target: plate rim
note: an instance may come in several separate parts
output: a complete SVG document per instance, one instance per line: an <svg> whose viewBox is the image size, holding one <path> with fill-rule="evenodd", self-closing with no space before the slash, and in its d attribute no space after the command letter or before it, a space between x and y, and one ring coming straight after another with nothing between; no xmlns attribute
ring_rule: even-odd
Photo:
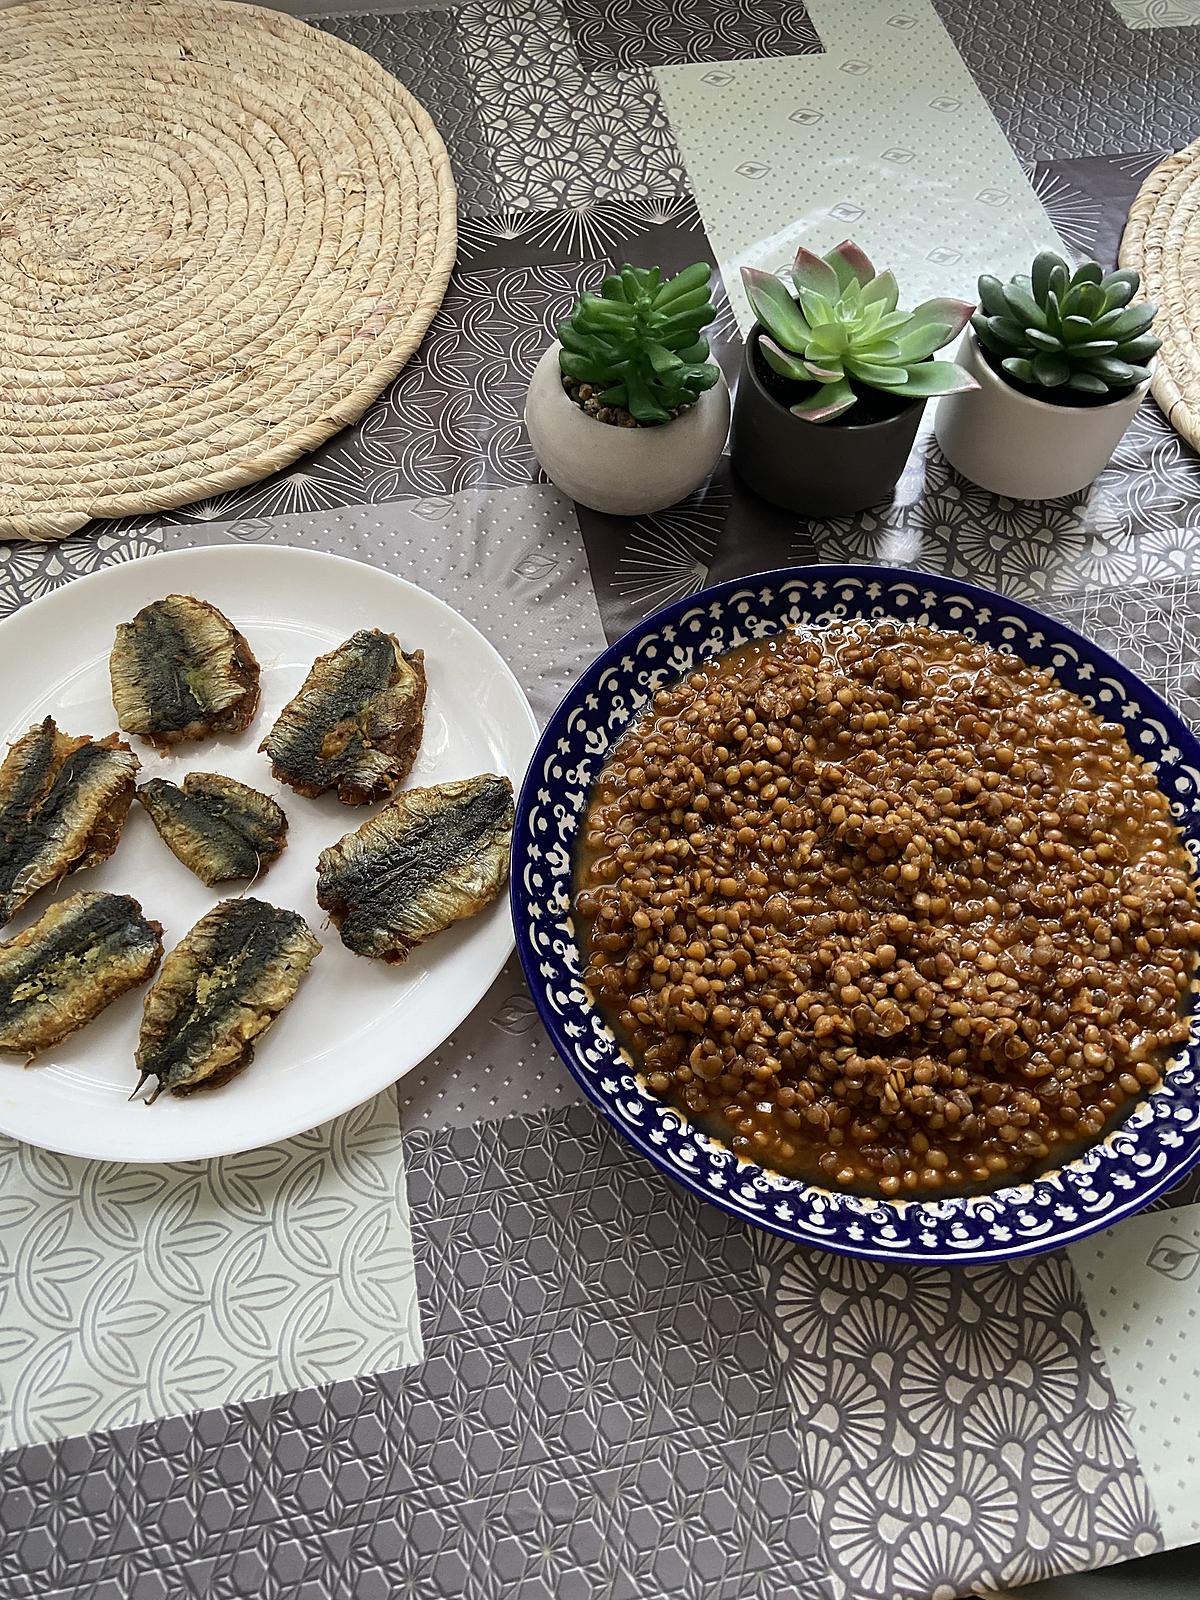
<svg viewBox="0 0 1200 1600"><path fill-rule="evenodd" d="M1161 694L1113 654L1075 628L1021 600L972 582L905 567L863 563L815 563L761 570L706 587L649 613L595 658L568 689L542 731L517 797L509 891L517 954L537 1012L559 1056L586 1097L618 1133L668 1179L737 1220L805 1248L819 1248L857 1259L929 1265L967 1265L1039 1255L1074 1243L1141 1211L1200 1166L1200 1132L1195 1133L1193 1148L1165 1174L1146 1183L1129 1200L1049 1235L955 1253L943 1248L919 1248L908 1241L891 1250L845 1238L807 1236L766 1214L751 1216L720 1189L704 1184L698 1175L667 1164L642 1130L617 1118L603 1095L580 1069L557 1011L546 1001L519 893L531 838L529 821L545 759L583 699L646 631L660 630L697 607L721 605L738 591L762 587L835 585L840 581L904 583L935 591L944 598L960 597L974 606L998 607L1039 629L1048 626L1067 641L1084 647L1087 658L1113 670L1119 680L1131 679L1195 766L1200 767L1200 738ZM917 1201L870 1196L870 1202L900 1216ZM729 1152L743 1173L770 1171ZM839 1194L798 1178L805 1190Z"/></svg>
<svg viewBox="0 0 1200 1600"><path fill-rule="evenodd" d="M272 541L266 544L196 544L179 549L158 551L126 561L111 562L89 573L79 574L0 619L0 651L7 631L62 601L63 597L95 583L113 582L139 569L167 570L197 559L235 566L242 561L270 562L277 555L293 563L326 568L332 563L398 586L479 637L514 694L514 704L521 708L530 736L531 753L519 781L514 779L514 796L522 789L540 728L528 696L509 664L484 631L439 595L398 574L350 556ZM468 1008L445 1031L427 1053L400 1072L313 1123L305 1114L283 1131L272 1132L266 1139L234 1137L204 1155L116 1155L77 1145L70 1139L33 1138L9 1130L0 1108L0 1135L20 1143L75 1159L139 1166L158 1166L181 1162L219 1160L293 1139L342 1117L379 1095L384 1094L421 1065L476 1009L512 954L516 940L510 910L508 936L502 942L497 960L486 964L487 976ZM375 808L346 808L349 815L375 812ZM56 895L73 875L69 875L53 887ZM12 1061L18 1058L0 1058L0 1066ZM113 726L119 730L114 709ZM144 995L150 984L137 991Z"/></svg>

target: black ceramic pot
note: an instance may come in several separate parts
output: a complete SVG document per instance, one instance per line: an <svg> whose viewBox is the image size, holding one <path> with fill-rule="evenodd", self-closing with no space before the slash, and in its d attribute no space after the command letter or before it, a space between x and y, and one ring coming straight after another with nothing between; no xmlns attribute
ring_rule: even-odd
<svg viewBox="0 0 1200 1600"><path fill-rule="evenodd" d="M851 422L813 423L797 417L766 390L757 369L756 348L761 326L756 324L747 340L732 418L731 455L734 471L750 489L776 505L814 517L843 516L890 498L913 446L925 401L918 398L885 420L856 425Z"/></svg>

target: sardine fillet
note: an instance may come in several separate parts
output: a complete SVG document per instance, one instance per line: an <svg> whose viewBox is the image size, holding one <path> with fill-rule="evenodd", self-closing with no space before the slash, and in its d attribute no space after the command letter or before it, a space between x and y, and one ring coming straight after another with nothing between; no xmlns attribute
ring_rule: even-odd
<svg viewBox="0 0 1200 1600"><path fill-rule="evenodd" d="M139 764L131 749L114 734L98 741L65 735L50 717L27 731L10 749L0 769L0 927L38 891L72 872L98 864L115 850L131 803Z"/></svg>
<svg viewBox="0 0 1200 1600"><path fill-rule="evenodd" d="M52 905L36 923L0 947L0 1051L14 1051L31 1057L53 1046L95 1018L115 999L150 978L162 957L161 926L146 919L136 899L102 892L84 892Z"/></svg>
<svg viewBox="0 0 1200 1600"><path fill-rule="evenodd" d="M273 799L246 785L219 774L190 773L180 787L164 779L151 779L137 790L137 796L166 845L180 861L208 885L232 879L257 876L285 849L288 826L286 815Z"/></svg>
<svg viewBox="0 0 1200 1600"><path fill-rule="evenodd" d="M260 748L270 754L275 777L308 797L335 790L340 801L354 805L371 803L392 794L410 771L422 738L426 683L423 652L405 653L394 636L378 630L360 630L335 650L317 659L295 697L284 707Z"/></svg>
<svg viewBox="0 0 1200 1600"><path fill-rule="evenodd" d="M243 731L253 719L259 703L260 668L245 638L224 615L211 604L186 595L170 595L143 608L131 622L119 625L109 663L112 694L120 728L162 748L178 742Z"/></svg>
<svg viewBox="0 0 1200 1600"><path fill-rule="evenodd" d="M465 780L406 791L376 816L320 854L317 902L330 913L344 944L354 953L403 963L413 948L454 923L479 911L498 895L507 879L514 811L512 786L508 779L488 774Z"/></svg>
<svg viewBox="0 0 1200 1600"><path fill-rule="evenodd" d="M204 916L166 957L158 977L146 998L136 1060L143 1081L152 1074L160 1080L152 1099L164 1088L181 1095L226 1081L249 1064L254 1054L254 1042L294 997L302 977L322 947L301 916L253 898L225 900Z"/></svg>

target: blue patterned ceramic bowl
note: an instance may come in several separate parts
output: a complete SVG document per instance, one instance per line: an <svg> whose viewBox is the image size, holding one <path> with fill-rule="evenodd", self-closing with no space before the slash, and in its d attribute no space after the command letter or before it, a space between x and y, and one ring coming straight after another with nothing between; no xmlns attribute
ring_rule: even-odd
<svg viewBox="0 0 1200 1600"><path fill-rule="evenodd" d="M1075 1161L1036 1180L973 1197L888 1201L838 1193L746 1163L695 1128L642 1085L585 994L570 908L572 851L592 783L611 747L654 692L705 659L786 626L888 618L963 632L1045 669L1107 719L1123 724L1132 748L1153 763L1193 855L1200 861L1200 744L1172 708L1115 659L1067 627L1020 603L971 585L897 569L820 565L776 571L712 588L655 613L600 657L572 688L550 721L533 758L517 807L511 893L518 948L528 984L554 1043L583 1090L632 1144L667 1175L733 1215L798 1242L858 1256L929 1263L992 1260L1059 1247L1131 1214L1177 1182L1200 1158L1200 1019L1160 1085L1113 1134Z"/></svg>

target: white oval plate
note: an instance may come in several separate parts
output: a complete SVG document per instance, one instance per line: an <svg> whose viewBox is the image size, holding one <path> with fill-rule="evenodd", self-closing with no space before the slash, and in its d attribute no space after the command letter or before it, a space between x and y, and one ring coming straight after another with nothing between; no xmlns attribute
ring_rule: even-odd
<svg viewBox="0 0 1200 1600"><path fill-rule="evenodd" d="M145 990L133 991L27 1069L16 1057L0 1054L0 1131L58 1152L108 1160L159 1162L219 1156L290 1137L351 1109L409 1071L442 1042L483 997L513 947L508 897L429 942L397 968L348 953L315 901L317 854L374 811L304 798L276 782L258 744L315 659L361 627L379 627L425 653L428 689L424 737L409 783L423 785L494 770L519 785L538 736L534 714L509 668L488 641L445 603L399 578L333 555L275 546L201 548L145 558L76 580L0 623L0 736L6 746L48 713L71 735L103 736L116 730L107 664L116 625L168 592L189 593L215 604L244 632L262 667L262 705L246 734L185 745L166 758L132 737L145 779L158 774L178 782L189 770L217 770L277 797L291 823L286 850L249 893L303 914L324 946L292 1003L260 1041L251 1066L225 1086L186 1098L163 1094L152 1107L126 1099L137 1080L133 1059ZM168 852L141 807L134 804L116 853L97 869L73 874L52 894L39 895L0 935L4 939L34 921L54 898L100 888L135 895L149 917L162 923L167 951L218 900L245 891L243 882L207 888Z"/></svg>

